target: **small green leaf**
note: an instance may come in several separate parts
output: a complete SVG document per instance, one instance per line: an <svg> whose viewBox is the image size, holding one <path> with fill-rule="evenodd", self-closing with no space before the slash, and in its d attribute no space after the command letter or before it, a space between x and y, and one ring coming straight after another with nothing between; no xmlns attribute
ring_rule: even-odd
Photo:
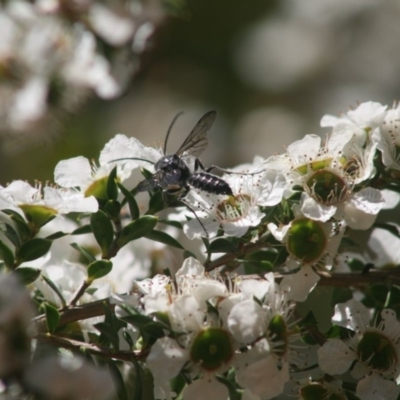
<svg viewBox="0 0 400 400"><path fill-rule="evenodd" d="M22 243L30 239L32 233L30 227L21 215L13 210L9 210L7 209L1 211L8 215L9 215L15 224L17 230Z"/></svg>
<svg viewBox="0 0 400 400"><path fill-rule="evenodd" d="M108 250L110 247L113 240L114 235L112 223L107 216L103 211L99 210L98 212L92 214L90 220L92 230L97 242L102 250L103 257L107 254Z"/></svg>
<svg viewBox="0 0 400 400"><path fill-rule="evenodd" d="M118 192L117 179L117 167L115 166L109 175L107 182L107 189L106 187L107 193L107 198L110 200L116 200L118 196Z"/></svg>
<svg viewBox="0 0 400 400"><path fill-rule="evenodd" d="M47 328L50 333L53 333L56 329L58 325L60 320L60 316L58 310L53 306L47 303L45 303L45 310L46 322Z"/></svg>
<svg viewBox="0 0 400 400"><path fill-rule="evenodd" d="M159 221L157 222L171 226L173 226L179 229L182 229L182 223L178 221L163 219L164 218L159 218Z"/></svg>
<svg viewBox="0 0 400 400"><path fill-rule="evenodd" d="M61 231L57 231L59 232L56 232L46 237L46 239L51 240L55 240L68 235L69 234Z"/></svg>
<svg viewBox="0 0 400 400"><path fill-rule="evenodd" d="M12 269L14 265L14 261L15 261L13 252L4 242L0 240L0 257L3 261L4 260L5 265L10 269Z"/></svg>
<svg viewBox="0 0 400 400"><path fill-rule="evenodd" d="M17 249L21 244L21 240L17 231L10 225L6 223L3 224L5 225L3 225L5 229L3 231L6 236Z"/></svg>
<svg viewBox="0 0 400 400"><path fill-rule="evenodd" d="M72 243L69 245L79 252L83 257L87 259L89 263L94 261L96 260L95 257L77 243Z"/></svg>
<svg viewBox="0 0 400 400"><path fill-rule="evenodd" d="M117 183L118 186L122 193L125 197L125 199L128 203L131 215L132 220L136 220L140 215L140 213L139 208L135 199L131 192L127 189L120 183Z"/></svg>
<svg viewBox="0 0 400 400"><path fill-rule="evenodd" d="M92 233L92 229L91 225L85 225L76 229L72 232L71 231L71 235L78 235L83 234Z"/></svg>
<svg viewBox="0 0 400 400"><path fill-rule="evenodd" d="M149 344L154 343L157 339L165 336L165 330L168 329L167 325L160 322L153 321L150 317L140 314L136 314L132 315L128 315L120 318L125 322L134 326L139 329L144 340Z"/></svg>
<svg viewBox="0 0 400 400"><path fill-rule="evenodd" d="M35 268L27 267L22 267L15 269L13 272L18 278L23 285L28 285L32 283L40 276L41 272L41 270Z"/></svg>
<svg viewBox="0 0 400 400"><path fill-rule="evenodd" d="M162 193L162 191L158 190L151 197L149 203L149 208L145 214L148 215L153 215L162 210L165 208L164 201Z"/></svg>
<svg viewBox="0 0 400 400"><path fill-rule="evenodd" d="M181 249L185 248L174 238L165 232L157 230L154 230L145 235L146 239L147 238L154 241L157 241L164 244Z"/></svg>
<svg viewBox="0 0 400 400"><path fill-rule="evenodd" d="M39 238L34 238L24 243L19 249L17 253L17 258L20 262L24 262L34 260L39 258L46 254L50 249L52 242L51 240Z"/></svg>
<svg viewBox="0 0 400 400"><path fill-rule="evenodd" d="M123 228L121 235L117 243L120 248L128 243L133 240L135 240L144 236L151 232L157 224L158 218L150 215L146 215L141 217L138 219L132 222Z"/></svg>
<svg viewBox="0 0 400 400"><path fill-rule="evenodd" d="M114 200L109 200L105 203L104 208L104 210L111 218L112 219L118 218L121 211L121 205L118 201Z"/></svg>
<svg viewBox="0 0 400 400"><path fill-rule="evenodd" d="M66 301L61 292L51 279L46 276L47 275L42 274L41 277L50 287L57 295L59 298L64 308L67 305Z"/></svg>
<svg viewBox="0 0 400 400"><path fill-rule="evenodd" d="M110 325L104 322L101 322L94 325L94 327L111 343L115 350L119 350L119 339L118 332Z"/></svg>
<svg viewBox="0 0 400 400"><path fill-rule="evenodd" d="M113 266L112 262L107 260L96 260L89 265L87 269L89 283L96 279L98 279L106 275L112 270L112 266Z"/></svg>
<svg viewBox="0 0 400 400"><path fill-rule="evenodd" d="M118 400L128 400L128 395L126 389L124 380L120 371L115 362L111 360L107 360L107 363L109 367L110 372L113 377L114 383L116 387L117 396ZM141 397L134 397L134 399L141 399ZM131 358L134 359L134 357Z"/></svg>
<svg viewBox="0 0 400 400"><path fill-rule="evenodd" d="M211 242L208 248L208 252L213 253L234 253L238 251L238 249L237 244L232 242L231 240L223 238L219 238Z"/></svg>

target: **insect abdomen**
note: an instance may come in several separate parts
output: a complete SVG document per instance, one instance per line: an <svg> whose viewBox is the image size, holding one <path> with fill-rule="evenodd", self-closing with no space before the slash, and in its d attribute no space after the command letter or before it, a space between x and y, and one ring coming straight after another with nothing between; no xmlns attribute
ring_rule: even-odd
<svg viewBox="0 0 400 400"><path fill-rule="evenodd" d="M200 172L192 174L188 181L188 184L193 187L213 194L224 195L233 195L232 191L230 187L227 182L220 178L213 175L206 173Z"/></svg>

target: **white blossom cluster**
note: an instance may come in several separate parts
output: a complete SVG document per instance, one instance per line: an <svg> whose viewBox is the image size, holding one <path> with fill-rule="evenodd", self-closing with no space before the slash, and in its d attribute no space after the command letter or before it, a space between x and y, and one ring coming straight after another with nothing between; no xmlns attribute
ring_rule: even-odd
<svg viewBox="0 0 400 400"><path fill-rule="evenodd" d="M123 0L108 4L93 0L38 0L34 1L16 0L0 5L0 31L2 36L0 43L0 122L2 131L17 132L32 132L54 125L54 121L61 111L73 111L92 92L104 99L112 99L119 95L124 89L135 67L132 60L138 59L134 55L143 51L149 36L162 17L162 12L156 2L147 5L135 0ZM105 47L113 49L106 54Z"/></svg>
<svg viewBox="0 0 400 400"><path fill-rule="evenodd" d="M323 275L328 276L338 264L341 242L349 231L366 230L372 227L385 202L380 186L372 187L376 176L387 180L389 188L399 177L400 106L388 107L369 101L339 117L323 116L321 126L333 128L324 140L316 135L308 135L288 146L285 153L266 158L256 157L253 163L225 171L221 178L231 189L232 195L220 195L191 187L182 199L187 206L165 218L174 226L157 228L158 243L143 236L125 246L125 242L108 259L113 265L112 271L99 279L81 295L77 304L81 305L108 297L116 307L116 315L130 326L118 327L119 346L114 351L144 351L145 365L154 377L154 399L173 399L177 394L171 382L180 376L187 383L181 395L183 399L227 400L232 388L240 390L244 400L262 400L275 398L283 393L305 400L316 398L346 399L347 386L341 384L350 374L354 382L354 391L360 400L381 399L396 400L400 392L400 325L393 310L386 308L376 314L354 299L336 305L332 322L341 333L309 346L299 341L306 332L295 312L296 303L305 301ZM74 306L78 287L87 280L87 268L66 247L70 244L90 248L101 247L103 237L90 234L72 238L63 233L81 229L82 225L65 218L70 212L83 213L81 224L87 215L102 212L107 202L114 204L120 193L110 201L109 175L115 173L115 183L124 184L136 169L145 168L147 176L155 172L155 165L164 155L162 151L142 144L137 139L118 134L106 144L100 155L98 165L81 156L59 162L54 170L55 186L37 184L33 187L21 180L0 188L0 209L16 221L20 218L27 222L33 236L37 233L45 240L62 233L45 255L17 266L39 268L42 275L32 284L34 293L40 293L41 299L62 310L69 305ZM188 239L202 238L210 247L219 240L233 245L240 240L240 251L249 248L280 250L285 257L273 267L278 277L271 271L258 277L223 276L215 271L207 273L203 263L189 256L177 272L176 263L167 261L166 243L177 243L179 223ZM160 326L161 335L148 347L139 339L143 332L130 322L128 308ZM111 235L129 232L128 206L122 205L119 221L115 217ZM78 322L84 338L89 342L101 317ZM171 267L171 276L157 274L149 279L159 257L165 270ZM150 208L147 197L139 203L137 220L148 215ZM189 153L181 156L194 174L195 159ZM107 259L107 253L97 251L93 260ZM235 261L237 266L248 261L239 257ZM158 182L153 176L152 185L157 186ZM8 255L2 243L1 253ZM214 256L209 254L208 266ZM131 294L119 295L132 289Z"/></svg>

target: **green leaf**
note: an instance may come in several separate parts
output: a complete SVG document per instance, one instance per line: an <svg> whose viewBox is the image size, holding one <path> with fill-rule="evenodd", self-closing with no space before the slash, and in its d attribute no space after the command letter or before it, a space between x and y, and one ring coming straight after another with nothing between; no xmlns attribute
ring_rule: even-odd
<svg viewBox="0 0 400 400"><path fill-rule="evenodd" d="M76 243L72 243L69 245L79 252L85 258L86 258L89 263L90 263L96 260L95 257L78 244Z"/></svg>
<svg viewBox="0 0 400 400"><path fill-rule="evenodd" d="M164 224L175 227L179 229L182 229L182 223L178 221L164 219L160 217L158 222Z"/></svg>
<svg viewBox="0 0 400 400"><path fill-rule="evenodd" d="M13 210L9 210L7 209L1 211L8 215L9 215L15 224L17 230L22 243L30 239L32 233L30 227L21 215Z"/></svg>
<svg viewBox="0 0 400 400"><path fill-rule="evenodd" d="M83 234L92 233L92 229L91 225L85 225L76 229L72 232L71 231L71 235L78 235Z"/></svg>
<svg viewBox="0 0 400 400"><path fill-rule="evenodd" d="M128 203L129 208L132 220L136 220L140 215L140 213L139 208L135 199L131 192L127 189L120 183L117 183L118 186L122 193L125 197L125 199Z"/></svg>
<svg viewBox="0 0 400 400"><path fill-rule="evenodd" d="M116 200L118 196L118 188L116 180L117 180L117 167L115 166L109 175L107 182L107 188L106 186L107 194L107 198L110 200Z"/></svg>
<svg viewBox="0 0 400 400"><path fill-rule="evenodd" d="M4 262L8 269L13 269L15 260L13 251L2 241L0 239L0 258L5 261Z"/></svg>
<svg viewBox="0 0 400 400"><path fill-rule="evenodd" d="M104 206L104 210L107 214L112 219L118 218L121 211L121 205L118 201L114 200L107 200Z"/></svg>
<svg viewBox="0 0 400 400"><path fill-rule="evenodd" d="M41 270L35 268L27 267L22 267L15 269L12 273L17 276L17 277L23 285L28 285L32 283L40 276L41 272Z"/></svg>
<svg viewBox="0 0 400 400"><path fill-rule="evenodd" d="M59 232L56 232L46 237L46 239L51 240L55 240L68 235L69 234L61 231L57 231Z"/></svg>
<svg viewBox="0 0 400 400"><path fill-rule="evenodd" d="M50 287L56 294L59 298L64 308L67 305L66 301L61 292L51 279L46 276L47 275L42 274L41 277Z"/></svg>
<svg viewBox="0 0 400 400"><path fill-rule="evenodd" d="M94 327L111 343L115 350L119 350L119 339L118 332L110 325L104 322L101 322L94 325Z"/></svg>
<svg viewBox="0 0 400 400"><path fill-rule="evenodd" d="M149 203L149 208L145 214L148 215L153 215L162 210L165 208L164 201L162 193L162 191L158 190L151 197Z"/></svg>
<svg viewBox="0 0 400 400"><path fill-rule="evenodd" d="M146 235L152 231L157 224L158 218L150 215L145 215L134 221L129 224L122 229L121 235L117 243L120 248L122 247L131 241L138 239Z"/></svg>
<svg viewBox="0 0 400 400"><path fill-rule="evenodd" d="M128 396L125 385L124 380L120 371L115 362L111 360L107 360L107 362L110 372L113 377L113 380L116 387L117 396L118 400L128 400ZM141 399L141 397L134 397L134 399ZM131 358L134 359L134 357Z"/></svg>
<svg viewBox="0 0 400 400"><path fill-rule="evenodd" d="M111 245L113 240L114 235L112 223L107 216L103 211L99 210L98 212L92 214L90 220L91 225L94 236L102 251L102 255L106 256Z"/></svg>
<svg viewBox="0 0 400 400"><path fill-rule="evenodd" d="M96 279L98 279L106 275L112 270L112 266L113 266L112 262L107 260L97 260L88 265L87 271L89 283Z"/></svg>
<svg viewBox="0 0 400 400"><path fill-rule="evenodd" d="M58 310L53 306L47 303L44 304L45 307L45 311L46 321L47 328L50 333L53 333L56 329L58 325L60 320L60 316Z"/></svg>
<svg viewBox="0 0 400 400"><path fill-rule="evenodd" d="M174 247L181 249L185 248L174 238L165 232L157 230L154 230L149 233L145 235L145 237L151 240L160 242L161 243Z"/></svg>
<svg viewBox="0 0 400 400"><path fill-rule="evenodd" d="M332 295L330 302L331 306L334 307L335 305L340 303L344 303L353 298L353 293L351 289L350 288L336 287L338 288L333 288Z"/></svg>
<svg viewBox="0 0 400 400"><path fill-rule="evenodd" d="M239 250L238 249L237 243L235 243L231 240L224 238L218 238L210 243L208 248L208 252L213 253L235 253Z"/></svg>
<svg viewBox="0 0 400 400"><path fill-rule="evenodd" d="M19 262L24 262L34 260L39 258L46 254L50 249L52 242L51 240L39 238L34 238L24 243L18 250L17 254L17 258Z"/></svg>
<svg viewBox="0 0 400 400"><path fill-rule="evenodd" d="M18 248L21 244L21 240L18 232L10 225L6 223L5 222L3 226L6 228L3 231L5 235L16 248Z"/></svg>
<svg viewBox="0 0 400 400"><path fill-rule="evenodd" d="M150 317L140 314L135 314L122 317L120 319L136 327L140 332L143 339L143 343L144 347L154 344L156 340L165 336L165 330L168 329L167 325L160 322L153 321Z"/></svg>

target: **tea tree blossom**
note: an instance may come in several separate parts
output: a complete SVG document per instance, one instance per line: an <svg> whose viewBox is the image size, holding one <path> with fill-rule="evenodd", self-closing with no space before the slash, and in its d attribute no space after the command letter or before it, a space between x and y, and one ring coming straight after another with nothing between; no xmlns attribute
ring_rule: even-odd
<svg viewBox="0 0 400 400"><path fill-rule="evenodd" d="M399 153L400 139L400 104L396 104L398 105L388 110L382 123L374 130L372 136L377 145L378 150L382 153L382 161L385 166L391 169L400 170L400 157Z"/></svg>
<svg viewBox="0 0 400 400"><path fill-rule="evenodd" d="M16 210L24 215L33 228L37 230L56 216L60 214L67 214L73 212L96 212L98 208L98 203L94 197L84 197L82 193L72 189L68 189L53 187L47 185L42 188L42 185L38 183L33 187L29 183L22 181L15 181L6 187L0 187L0 210L9 209Z"/></svg>
<svg viewBox="0 0 400 400"><path fill-rule="evenodd" d="M225 234L230 236L241 237L247 232L249 228L259 225L264 215L261 207L271 207L276 205L281 201L286 185L286 181L282 175L271 170L252 175L250 171L248 175L233 174L231 175L226 174L223 178L229 185L233 192L233 196L223 196L210 194L204 195L203 193L192 190L187 197L187 201L196 211L197 216L203 225L195 218L185 223L184 228L185 233L190 239L207 234L211 237L215 236L220 228L224 229Z"/></svg>
<svg viewBox="0 0 400 400"><path fill-rule="evenodd" d="M159 153L154 149L145 146L135 138L129 138L124 135L119 134L109 141L101 152L99 158L99 167L84 157L80 156L61 161L57 165L54 172L55 182L61 186L68 188L77 187L87 196L93 195L98 198L105 198L106 183L109 175L113 168L117 165L117 173L118 179L122 182L128 178L131 174L132 170L144 164L149 165L142 161L134 160L114 161L123 158L135 158L135 157L147 159L153 161L159 158Z"/></svg>
<svg viewBox="0 0 400 400"><path fill-rule="evenodd" d="M385 379L398 381L400 376L400 351L399 347L400 335L400 325L393 310L385 309L381 312L381 322L374 324L370 324L370 311L360 303L354 300L350 301L336 305L335 314L332 319L334 323L349 330L351 335L346 340L330 339L318 350L319 364L322 370L332 375L342 374L351 368L352 375L358 379L365 378L376 373ZM373 393L372 387L376 387L376 378L369 378L365 381L360 380L361 389L356 390L365 393ZM386 384L385 388L393 386L392 384Z"/></svg>

